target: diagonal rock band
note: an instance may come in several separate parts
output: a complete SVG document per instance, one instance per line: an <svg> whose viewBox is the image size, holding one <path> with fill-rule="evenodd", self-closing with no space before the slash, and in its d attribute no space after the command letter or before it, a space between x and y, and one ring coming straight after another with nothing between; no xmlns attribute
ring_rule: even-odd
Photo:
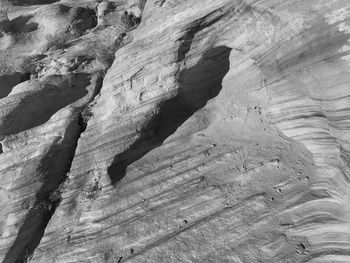
<svg viewBox="0 0 350 263"><path fill-rule="evenodd" d="M90 263L123 262L235 262L239 263L268 262L311 263L350 262L349 154L349 66L350 6L348 0L321 1L283 0L186 0L77 1L7 0L0 3L0 259L4 263L21 262L49 263L86 262Z"/></svg>

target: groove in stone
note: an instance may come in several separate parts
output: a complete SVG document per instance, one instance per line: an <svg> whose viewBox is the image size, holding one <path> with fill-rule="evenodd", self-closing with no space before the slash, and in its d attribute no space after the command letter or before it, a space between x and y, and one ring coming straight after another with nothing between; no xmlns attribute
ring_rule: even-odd
<svg viewBox="0 0 350 263"><path fill-rule="evenodd" d="M206 52L198 63L194 66L181 72L178 79L179 85L177 96L168 100L161 102L159 109L159 113L149 121L147 125L142 130L139 139L125 151L117 155L108 169L108 173L110 177L112 184L116 184L125 176L127 167L131 164L142 158L146 153L159 146L171 135L190 117L196 112L206 105L208 101L218 95L222 87L221 83L229 68L229 59L230 49L224 46L220 46L211 49ZM209 73L211 77L210 80L202 81ZM215 67L212 66L215 62Z"/></svg>

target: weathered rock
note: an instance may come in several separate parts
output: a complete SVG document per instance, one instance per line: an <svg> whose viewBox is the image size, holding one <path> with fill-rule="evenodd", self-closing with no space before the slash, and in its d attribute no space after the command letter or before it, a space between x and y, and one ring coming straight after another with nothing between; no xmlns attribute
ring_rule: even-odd
<svg viewBox="0 0 350 263"><path fill-rule="evenodd" d="M3 55L0 80L4 79L4 87L1 91L0 130L2 148L0 156L1 183L0 254L4 262L27 260L31 262L296 262L350 262L350 168L350 113L349 64L350 4L347 0L269 1L248 0L130 1L51 1L47 4L37 0L22 4L12 0L1 28L5 32L0 40ZM49 28L58 39L45 38ZM40 47L32 51L31 41L38 41ZM11 68L3 70L9 58L13 58ZM6 44L9 37L15 39L13 44Z"/></svg>

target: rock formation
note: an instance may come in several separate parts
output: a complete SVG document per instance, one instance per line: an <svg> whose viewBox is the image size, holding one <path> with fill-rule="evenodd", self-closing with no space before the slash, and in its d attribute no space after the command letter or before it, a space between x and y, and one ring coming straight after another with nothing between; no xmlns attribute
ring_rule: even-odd
<svg viewBox="0 0 350 263"><path fill-rule="evenodd" d="M350 257L350 2L346 0L114 0L107 1L87 0L7 0L0 3L0 258L4 263L27 262L39 263L112 262L168 262L233 262L237 263L270 262L349 263Z"/></svg>

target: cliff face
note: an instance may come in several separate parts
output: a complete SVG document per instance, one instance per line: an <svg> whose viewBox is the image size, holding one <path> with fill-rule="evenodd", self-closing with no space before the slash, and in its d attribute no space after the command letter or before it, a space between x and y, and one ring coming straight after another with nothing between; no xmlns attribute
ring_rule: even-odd
<svg viewBox="0 0 350 263"><path fill-rule="evenodd" d="M0 234L0 259L4 262L245 262L350 262L350 43L350 4L348 0L231 0L65 1L8 1L1 2L0 33Z"/></svg>

